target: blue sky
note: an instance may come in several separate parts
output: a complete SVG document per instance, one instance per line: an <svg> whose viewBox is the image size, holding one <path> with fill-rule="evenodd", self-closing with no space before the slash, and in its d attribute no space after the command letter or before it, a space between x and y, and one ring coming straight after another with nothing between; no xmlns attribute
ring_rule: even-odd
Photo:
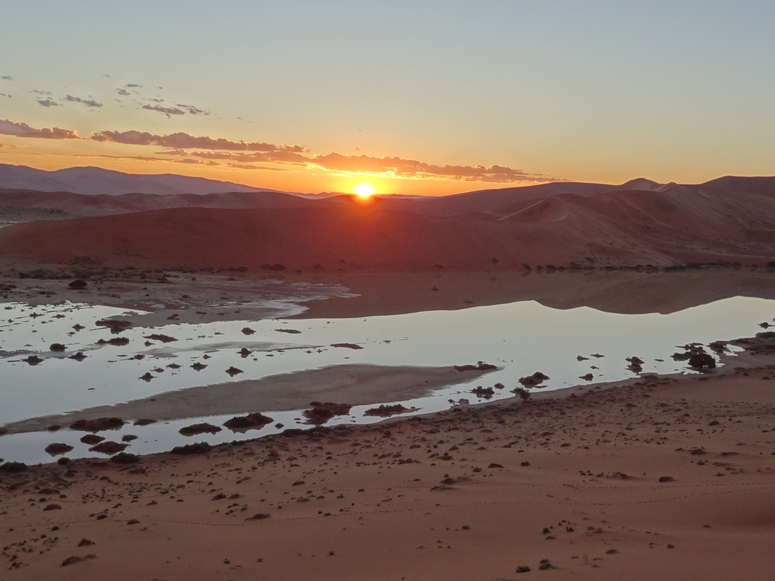
<svg viewBox="0 0 775 581"><path fill-rule="evenodd" d="M45 168L92 165L145 173L184 173L296 191L348 190L365 179L382 191L437 194L557 179L619 183L639 175L660 181L699 182L723 175L772 175L775 156L775 3L759 1L586 2L572 1L256 2L5 1L0 5L1 37L0 106L0 161ZM178 139L176 148L164 137L176 134L255 144L248 155L235 145ZM69 129L82 139L49 139L30 129ZM89 137L104 131L101 141Z"/></svg>

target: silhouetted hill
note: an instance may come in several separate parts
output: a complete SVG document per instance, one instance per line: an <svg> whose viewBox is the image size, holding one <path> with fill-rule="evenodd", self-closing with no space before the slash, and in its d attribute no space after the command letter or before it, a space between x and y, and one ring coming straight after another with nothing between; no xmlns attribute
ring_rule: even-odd
<svg viewBox="0 0 775 581"><path fill-rule="evenodd" d="M0 187L7 189L35 190L49 192L68 192L92 195L100 194L113 195L132 193L161 194L200 194L234 192L253 192L266 190L234 183L172 174L157 174L153 175L133 174L93 167L75 167L52 171L39 170L25 166L0 164Z"/></svg>

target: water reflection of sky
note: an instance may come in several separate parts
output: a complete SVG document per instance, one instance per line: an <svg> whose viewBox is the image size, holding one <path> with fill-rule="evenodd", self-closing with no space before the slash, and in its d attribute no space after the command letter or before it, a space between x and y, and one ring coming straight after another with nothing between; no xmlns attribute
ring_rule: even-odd
<svg viewBox="0 0 775 581"><path fill-rule="evenodd" d="M117 335L95 324L98 319L126 312L120 309L69 304L33 307L18 303L0 304L0 423L142 398L168 391L232 381L225 371L232 365L244 371L232 379L236 381L347 363L413 366L447 366L485 361L503 368L467 384L441 390L433 396L407 402L427 412L449 407L448 399L477 399L469 391L477 385L493 386L498 381L507 387L495 395L506 398L520 377L540 371L550 376L547 390L585 383L580 377L591 372L595 381L613 381L633 376L624 360L635 355L644 360L643 371L661 373L686 372L686 366L669 358L679 345L750 336L760 330L758 324L775 316L775 301L736 297L666 315L653 314L627 315L607 313L585 307L567 310L550 309L532 301L451 311L437 311L357 319L232 321L203 324L173 324L150 330L135 326ZM139 428L126 427L122 432L142 435L130 448L134 452L164 451L185 438L176 434L178 428L193 422L189 419ZM37 442L67 441L81 435L63 431L59 433L0 437L0 456L10 457L10 447L27 458L47 459ZM297 411L270 415L288 426L300 415ZM97 340L124 337L130 340L127 346L97 345ZM207 441L229 441L239 436L225 430L218 436L206 436ZM145 338L154 332L177 338L169 344ZM45 360L34 367L22 360L34 353ZM330 347L336 343L356 343L364 348L360 350ZM64 343L66 352L59 354L49 351L51 343ZM244 438L277 431L272 426L248 433ZM370 406L363 406L341 421L351 422ZM80 350L87 356L80 362L67 358ZM208 366L199 372L190 367L196 361ZM238 351L244 347L252 352L245 358ZM146 372L154 376L149 382L140 379ZM211 423L222 423L225 418L214 418ZM242 333L247 326L255 333ZM85 328L75 332L76 323Z"/></svg>

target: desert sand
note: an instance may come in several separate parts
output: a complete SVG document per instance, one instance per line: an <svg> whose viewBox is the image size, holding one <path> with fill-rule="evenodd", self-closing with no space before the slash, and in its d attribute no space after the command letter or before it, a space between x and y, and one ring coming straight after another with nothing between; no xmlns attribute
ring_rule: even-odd
<svg viewBox="0 0 775 581"><path fill-rule="evenodd" d="M371 427L342 427L225 446L200 456L154 455L125 466L103 461L78 460L64 467L53 463L2 476L0 545L8 579L417 579L519 579L545 575L557 579L768 579L775 563L771 548L775 524L772 500L775 483L775 372L766 365L723 377L647 378L629 386L552 396L543 400L460 407L431 416L385 422Z"/></svg>
<svg viewBox="0 0 775 581"><path fill-rule="evenodd" d="M534 395L526 403L518 398L366 426L333 426L216 447L201 454L124 457L128 464L93 459L26 467L9 464L0 474L0 563L8 569L0 579L230 579L509 580L544 576L555 579L769 579L775 566L772 543L775 526L775 359L751 354L717 372L688 377L655 377ZM669 312L739 294L774 299L770 264L775 254L771 186L732 183L726 178L696 188L645 184L654 191L608 191L589 197L568 192L454 215L395 212L386 203L361 206L340 201L326 207L240 210L189 208L21 224L0 229L1 288L4 300L39 304L65 300L146 309L152 314L130 317L135 325L251 318L260 281L306 282L337 286L358 296L306 301L303 317L373 316L533 299L558 309L585 305L621 313ZM403 379L414 390L418 379L443 382L448 370L426 370ZM89 283L82 291L67 284L81 274ZM347 390L346 376L326 379Z"/></svg>

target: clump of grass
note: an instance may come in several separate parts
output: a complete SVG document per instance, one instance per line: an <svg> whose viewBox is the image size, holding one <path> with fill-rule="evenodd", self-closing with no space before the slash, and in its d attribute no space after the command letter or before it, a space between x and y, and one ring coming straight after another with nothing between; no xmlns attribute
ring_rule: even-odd
<svg viewBox="0 0 775 581"><path fill-rule="evenodd" d="M617 554L619 553L618 550L614 549L610 549L606 551L606 554Z"/></svg>
<svg viewBox="0 0 775 581"><path fill-rule="evenodd" d="M529 566L521 565L516 568L516 573L523 573L530 572L531 570Z"/></svg>
<svg viewBox="0 0 775 581"><path fill-rule="evenodd" d="M548 570L554 568L554 567L550 562L548 559L542 559L540 562L539 566L539 570Z"/></svg>

